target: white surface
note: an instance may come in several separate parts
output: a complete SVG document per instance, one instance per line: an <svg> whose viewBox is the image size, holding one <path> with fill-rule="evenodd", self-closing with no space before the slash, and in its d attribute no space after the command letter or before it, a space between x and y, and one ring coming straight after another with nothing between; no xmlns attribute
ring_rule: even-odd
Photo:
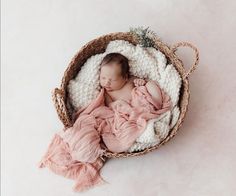
<svg viewBox="0 0 236 196"><path fill-rule="evenodd" d="M191 196L199 195L204 196L234 196L236 192L236 160L235 151L236 147L235 110L236 84L235 80L236 66L235 54L236 48L235 34L236 30L235 1L192 0L188 1L160 0L138 1L111 1L45 0L2 0L2 100L1 169L2 187L1 191L3 196L48 195L53 196L78 195L72 191L73 181L58 176L45 169L38 169L37 164L44 153L54 133L61 129L62 125L58 119L51 98L51 92L53 88L59 86L62 75L72 57L80 47L95 37L112 32L127 31L130 26L149 26L158 33L162 40L169 44L173 44L179 41L190 41L198 47L201 53L201 60L198 69L191 75L190 82L191 97L189 109L187 116L179 134L167 144L156 151L143 156L134 158L110 160L103 168L102 175L111 184L98 187L87 191L82 195L122 195L126 196L139 195L151 196L155 195L168 196L176 195ZM187 57L191 52L183 49L182 56L187 65L191 63L192 58Z"/></svg>

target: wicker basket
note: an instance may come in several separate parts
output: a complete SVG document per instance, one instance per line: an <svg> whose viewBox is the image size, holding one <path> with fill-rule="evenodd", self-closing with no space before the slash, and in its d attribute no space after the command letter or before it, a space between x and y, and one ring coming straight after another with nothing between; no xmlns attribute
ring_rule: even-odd
<svg viewBox="0 0 236 196"><path fill-rule="evenodd" d="M147 153L156 149L171 139L177 132L181 126L185 117L188 108L189 98L190 97L188 76L194 71L199 61L199 53L196 47L189 43L185 42L180 42L176 44L171 47L167 45L160 40L156 37L154 40L154 47L162 52L166 57L168 61L174 65L176 69L179 73L182 79L182 86L180 90L179 104L180 110L180 115L178 120L174 127L170 130L168 136L159 144L155 146L151 147L139 152L132 152L114 153L107 150L103 155L103 157L111 158L126 157L141 155ZM63 76L60 89L56 88L53 92L53 99L59 118L63 123L65 128L71 127L73 124L72 114L74 113L73 108L69 101L68 97L67 86L70 80L74 78L80 70L81 67L85 62L88 58L96 54L104 52L109 42L115 40L124 40L136 45L138 44L138 40L134 35L129 32L119 32L102 36L98 38L91 41L81 48L71 61ZM175 53L179 47L189 47L194 50L195 54L195 58L194 63L188 72L186 71L182 62Z"/></svg>

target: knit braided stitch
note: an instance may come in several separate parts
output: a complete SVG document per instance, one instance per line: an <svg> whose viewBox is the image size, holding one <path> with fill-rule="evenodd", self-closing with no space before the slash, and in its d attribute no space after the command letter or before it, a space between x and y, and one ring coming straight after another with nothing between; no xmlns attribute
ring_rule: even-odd
<svg viewBox="0 0 236 196"><path fill-rule="evenodd" d="M145 131L136 141L136 142L129 150L129 152L140 151L144 149L158 144L167 136L170 129L174 126L178 119L179 113L179 109L177 105L179 97L179 93L181 85L181 79L178 73L172 64L168 64L164 54L152 47L144 48L139 45L135 46L127 41L121 40L116 40L109 43L104 53L91 56L82 67L76 78L70 81L68 87L69 96L72 104L77 109L86 106L94 99L95 99L101 89L99 82L99 66L104 56L109 53L116 52L120 53L129 59L130 70L130 74L142 78L150 79L156 81L160 86L171 98L173 106L172 110L167 112L160 117L149 121Z"/></svg>

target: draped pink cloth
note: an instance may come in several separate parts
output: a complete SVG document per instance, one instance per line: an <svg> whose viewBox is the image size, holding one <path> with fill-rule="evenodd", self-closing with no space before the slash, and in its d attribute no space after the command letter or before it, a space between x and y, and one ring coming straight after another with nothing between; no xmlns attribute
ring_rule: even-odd
<svg viewBox="0 0 236 196"><path fill-rule="evenodd" d="M167 111L171 108L171 104L170 97L160 89L163 98L158 102L153 99L147 90L146 86L140 86L134 88L132 91L132 98L130 102L122 100L117 100L113 102L108 106L105 106L105 90L102 89L97 98L90 103L87 107L83 108L77 112L77 118L73 126L55 135L45 155L40 163L40 167L48 167L54 172L65 177L76 180L75 191L83 191L95 185L101 184L105 182L100 176L99 171L104 163L101 157L105 151L102 147L106 146L111 152L125 152L132 146L137 138L142 134L146 127L148 120L155 118Z"/></svg>

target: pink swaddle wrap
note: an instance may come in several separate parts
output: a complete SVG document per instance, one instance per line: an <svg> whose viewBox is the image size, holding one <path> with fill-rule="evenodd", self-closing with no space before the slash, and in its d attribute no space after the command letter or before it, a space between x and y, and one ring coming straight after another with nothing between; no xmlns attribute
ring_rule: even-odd
<svg viewBox="0 0 236 196"><path fill-rule="evenodd" d="M130 102L119 100L110 103L109 107L105 106L105 91L103 88L95 100L94 100L86 107L77 112L77 118L73 126L73 127L67 129L56 134L48 148L47 152L40 163L40 167L47 167L57 174L76 180L75 191L82 191L105 181L100 177L99 171L104 163L100 157L105 151L102 147L105 145L111 152L125 152L132 146L137 138L142 134L146 127L148 120L156 118L171 108L171 104L170 97L161 90L162 96L162 103L156 103L148 92L146 86L134 87L132 91L132 98Z"/></svg>

